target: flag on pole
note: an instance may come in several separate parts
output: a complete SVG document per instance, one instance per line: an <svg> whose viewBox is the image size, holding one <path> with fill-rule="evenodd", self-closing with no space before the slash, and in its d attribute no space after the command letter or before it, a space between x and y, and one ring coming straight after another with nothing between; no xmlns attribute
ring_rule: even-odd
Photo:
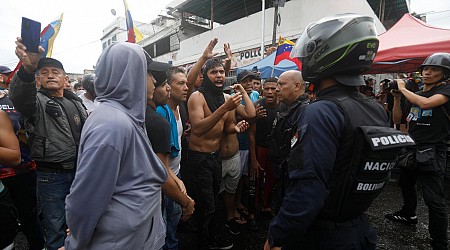
<svg viewBox="0 0 450 250"><path fill-rule="evenodd" d="M135 26L132 19L131 14L128 8L128 5L126 0L123 0L125 7L125 12L127 28L127 33L128 37L127 42L133 43L137 43L141 41L143 39L143 35Z"/></svg>
<svg viewBox="0 0 450 250"><path fill-rule="evenodd" d="M60 30L63 18L63 12L60 17L46 26L41 32L40 35L40 46L44 48L45 52L43 53L42 58L52 57L53 44L57 35L58 35L59 31ZM16 66L13 71L10 75L7 80L7 82L10 82L14 74L18 71L22 64L21 60Z"/></svg>
<svg viewBox="0 0 450 250"><path fill-rule="evenodd" d="M297 65L299 71L300 69L301 71L301 61L297 58L292 58L290 57L290 53L295 43L287 39L283 38L280 36L278 43L276 54L275 58L274 65L276 65L283 60L289 60L293 62Z"/></svg>
<svg viewBox="0 0 450 250"><path fill-rule="evenodd" d="M44 54L42 56L43 58L50 57L52 56L53 44L56 37L60 30L63 18L63 14L61 14L61 16L56 20L52 22L43 29L40 35L41 39L40 40L40 46L42 46L45 50Z"/></svg>

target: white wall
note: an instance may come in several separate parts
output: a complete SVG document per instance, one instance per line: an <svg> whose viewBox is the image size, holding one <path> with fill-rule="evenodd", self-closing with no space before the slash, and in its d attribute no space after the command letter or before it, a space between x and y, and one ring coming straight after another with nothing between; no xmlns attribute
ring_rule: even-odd
<svg viewBox="0 0 450 250"><path fill-rule="evenodd" d="M261 12L252 15L218 27L194 37L181 41L179 51L166 54L155 59L163 62L172 61L174 65L183 65L195 62L198 59L210 40L214 37L219 37L219 42L214 51L223 54L223 43L229 42L233 51L235 59L232 66L240 66L249 64L260 59L258 55L258 49L261 45ZM325 16L342 13L357 13L372 16L376 21L377 31L379 34L385 31L384 27L375 15L366 0L341 0L337 1L323 0L293 0L286 3L284 8L279 8L279 12L281 16L281 24L277 31L277 37L282 36L289 39L298 37L306 25ZM270 8L265 11L265 44L270 44L272 39L272 35L274 8ZM240 59L240 52L257 48L252 51L253 57Z"/></svg>

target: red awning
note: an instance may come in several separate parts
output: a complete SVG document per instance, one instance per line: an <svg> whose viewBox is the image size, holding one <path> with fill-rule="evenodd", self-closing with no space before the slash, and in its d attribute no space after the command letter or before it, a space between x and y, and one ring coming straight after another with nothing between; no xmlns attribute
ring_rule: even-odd
<svg viewBox="0 0 450 250"><path fill-rule="evenodd" d="M412 72L417 71L419 65L423 62L425 58L434 53L439 52L446 52L450 53L450 30L441 28L434 27L414 17L409 14L405 14L392 28L379 36L380 43L378 51L371 69L368 73L375 74L379 73Z"/></svg>

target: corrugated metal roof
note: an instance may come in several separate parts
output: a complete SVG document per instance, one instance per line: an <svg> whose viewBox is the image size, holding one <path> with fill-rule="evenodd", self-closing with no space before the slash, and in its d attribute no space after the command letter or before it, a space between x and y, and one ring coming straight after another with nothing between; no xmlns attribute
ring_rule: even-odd
<svg viewBox="0 0 450 250"><path fill-rule="evenodd" d="M409 3L408 5L409 0L384 0L384 20L379 20L382 22L386 29L388 29L399 20L403 17L404 14L409 13ZM380 4L382 0L367 0L367 1L373 10L376 15L380 18L381 7Z"/></svg>
<svg viewBox="0 0 450 250"><path fill-rule="evenodd" d="M262 0L194 0L189 0L182 3L175 8L181 11L186 12L203 18L210 19L211 15L211 2L213 2L213 17L214 21L221 24L225 24L252 14L256 13L260 11L262 7ZM266 9L273 6L272 0L265 0Z"/></svg>
<svg viewBox="0 0 450 250"><path fill-rule="evenodd" d="M259 12L262 8L262 4L261 0L186 0L174 8L180 11L189 13L203 18L210 19L211 17L211 2L213 2L213 18L216 23L225 24L252 14ZM389 27L400 19L404 14L409 12L407 1L410 0L385 0L385 21L384 25ZM377 15L378 17L380 13L380 0L366 0ZM273 0L265 0L266 9L273 7Z"/></svg>

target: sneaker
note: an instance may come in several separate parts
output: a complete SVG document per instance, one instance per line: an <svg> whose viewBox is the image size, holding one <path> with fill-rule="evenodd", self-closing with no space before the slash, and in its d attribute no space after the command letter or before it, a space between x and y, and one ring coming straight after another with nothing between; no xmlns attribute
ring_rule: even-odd
<svg viewBox="0 0 450 250"><path fill-rule="evenodd" d="M211 250L218 249L224 249L224 250L233 248L233 243L230 242L225 240L217 240L208 244L208 248Z"/></svg>
<svg viewBox="0 0 450 250"><path fill-rule="evenodd" d="M398 211L392 214L386 214L385 217L387 219L404 224L409 225L414 225L418 223L418 220L416 215L412 216L408 216L404 215L401 211Z"/></svg>
<svg viewBox="0 0 450 250"><path fill-rule="evenodd" d="M240 229L242 225L235 221L237 220L233 219L231 220L226 222L225 225L229 230L229 232L233 235L239 235L240 233Z"/></svg>

